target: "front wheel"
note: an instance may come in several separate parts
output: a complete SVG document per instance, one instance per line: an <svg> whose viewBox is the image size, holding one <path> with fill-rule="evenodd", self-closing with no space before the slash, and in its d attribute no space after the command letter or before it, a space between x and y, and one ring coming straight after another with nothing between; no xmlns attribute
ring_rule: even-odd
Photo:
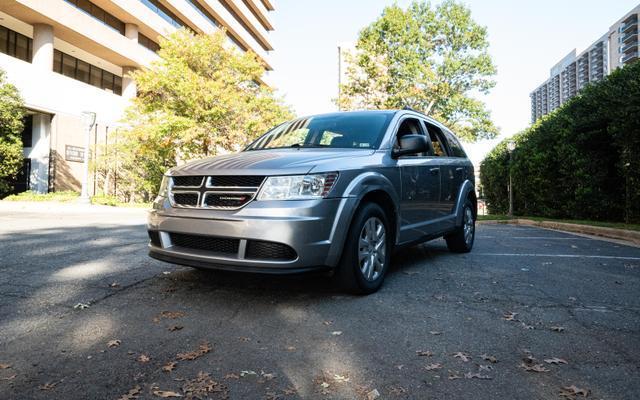
<svg viewBox="0 0 640 400"><path fill-rule="evenodd" d="M391 249L393 242L390 233L388 221L385 213L376 203L367 203L359 209L350 227L336 275L342 287L351 292L359 294L369 294L375 292L381 287L390 263Z"/></svg>
<svg viewBox="0 0 640 400"><path fill-rule="evenodd" d="M446 243L450 251L458 253L466 253L471 251L473 247L475 236L475 214L472 208L474 204L469 200L467 200L463 208L463 222L461 226L456 228L454 232L445 236Z"/></svg>

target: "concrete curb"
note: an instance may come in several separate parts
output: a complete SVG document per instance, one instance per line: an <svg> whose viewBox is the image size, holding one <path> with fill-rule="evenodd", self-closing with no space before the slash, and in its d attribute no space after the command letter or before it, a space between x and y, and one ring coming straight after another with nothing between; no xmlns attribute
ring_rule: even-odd
<svg viewBox="0 0 640 400"><path fill-rule="evenodd" d="M595 236L628 241L640 246L640 231L635 231L613 228L568 223L551 221L537 221L526 219L511 219L513 220L477 221L481 224L509 224L540 227L544 228L564 231Z"/></svg>

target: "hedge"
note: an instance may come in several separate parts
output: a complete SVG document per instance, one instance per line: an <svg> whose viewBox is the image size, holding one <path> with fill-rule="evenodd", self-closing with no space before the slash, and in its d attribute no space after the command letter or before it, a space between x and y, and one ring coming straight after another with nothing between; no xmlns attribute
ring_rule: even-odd
<svg viewBox="0 0 640 400"><path fill-rule="evenodd" d="M514 214L560 218L635 223L640 223L640 61L631 65L616 70L602 81L588 86L561 107L543 118L524 131L498 144L481 163L480 176L484 195L491 213L505 213L508 209L508 189L509 167L513 174ZM511 163L507 146L509 140L514 140L516 144Z"/></svg>

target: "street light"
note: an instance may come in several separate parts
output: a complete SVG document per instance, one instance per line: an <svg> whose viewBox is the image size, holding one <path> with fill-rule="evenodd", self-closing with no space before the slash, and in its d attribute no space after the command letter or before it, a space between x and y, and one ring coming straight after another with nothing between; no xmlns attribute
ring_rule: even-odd
<svg viewBox="0 0 640 400"><path fill-rule="evenodd" d="M509 185L508 189L509 193L509 207L508 216L513 218L513 192L512 187L513 189L512 182L512 154L516 147L515 141L509 141L507 144L507 148L509 152Z"/></svg>
<svg viewBox="0 0 640 400"><path fill-rule="evenodd" d="M91 131L95 124L96 120L96 112L84 111L81 115L83 127L85 131L84 161L83 170L82 191L78 202L85 204L90 204L90 198L88 192L89 161L89 157L90 137Z"/></svg>

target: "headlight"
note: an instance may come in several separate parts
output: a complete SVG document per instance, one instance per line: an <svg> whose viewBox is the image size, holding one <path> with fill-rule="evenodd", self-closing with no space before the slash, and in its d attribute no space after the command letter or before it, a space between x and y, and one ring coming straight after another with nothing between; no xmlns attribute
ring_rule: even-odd
<svg viewBox="0 0 640 400"><path fill-rule="evenodd" d="M307 175L291 176L279 176L269 177L264 184L257 199L259 200L298 200L322 198L327 196L336 181L338 173L334 173Z"/></svg>
<svg viewBox="0 0 640 400"><path fill-rule="evenodd" d="M158 192L158 196L161 197L168 197L168 192L171 181L171 177L164 175Z"/></svg>

